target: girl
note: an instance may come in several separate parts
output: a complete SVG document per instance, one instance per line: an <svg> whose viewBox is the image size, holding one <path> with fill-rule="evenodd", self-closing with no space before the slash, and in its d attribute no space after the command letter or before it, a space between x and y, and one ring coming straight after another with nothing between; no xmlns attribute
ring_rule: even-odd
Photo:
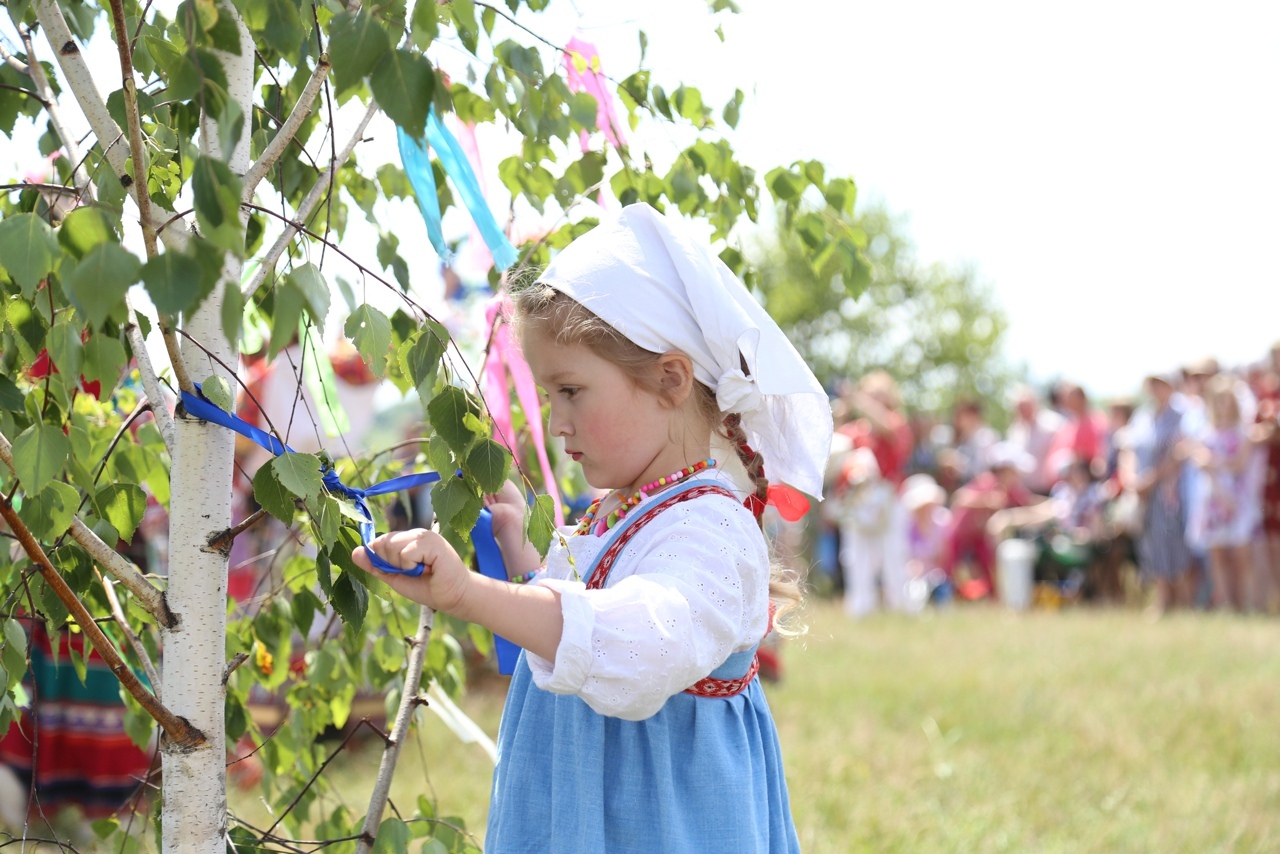
<svg viewBox="0 0 1280 854"><path fill-rule="evenodd" d="M534 584L507 584L470 572L440 535L420 530L380 536L368 547L397 567L425 566L421 576L381 575L404 596L500 633L525 648L510 686L500 732L486 844L488 852L793 852L798 850L774 723L756 675L755 648L770 625L770 596L794 599L794 590L772 582L767 546L757 522L769 493L763 463L774 478L817 496L833 429L828 397L781 331L707 245L646 205L634 205L565 248L535 285L515 295L516 328L535 378L550 397L550 427L593 487L612 490L554 543L544 565L520 532L524 503L514 486L491 499L494 529L513 581L534 572ZM713 432L730 441L754 482L746 497L712 457ZM353 558L369 567L363 548Z"/></svg>
<svg viewBox="0 0 1280 854"><path fill-rule="evenodd" d="M1234 378L1227 375L1219 375L1209 382L1206 394L1210 426L1204 437L1202 446L1193 452L1192 461L1207 473L1208 493L1202 509L1192 520L1195 537L1207 545L1215 604L1243 611L1246 606L1246 584L1251 564L1251 541L1260 516L1259 499L1247 475L1253 448L1243 424Z"/></svg>

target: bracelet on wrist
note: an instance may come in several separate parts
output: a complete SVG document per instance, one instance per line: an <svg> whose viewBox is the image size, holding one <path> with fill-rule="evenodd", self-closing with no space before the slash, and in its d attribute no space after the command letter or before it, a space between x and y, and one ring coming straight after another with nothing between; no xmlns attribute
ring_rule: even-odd
<svg viewBox="0 0 1280 854"><path fill-rule="evenodd" d="M510 583L517 584L523 584L532 581L543 571L539 569L521 575L513 576L508 579Z"/></svg>

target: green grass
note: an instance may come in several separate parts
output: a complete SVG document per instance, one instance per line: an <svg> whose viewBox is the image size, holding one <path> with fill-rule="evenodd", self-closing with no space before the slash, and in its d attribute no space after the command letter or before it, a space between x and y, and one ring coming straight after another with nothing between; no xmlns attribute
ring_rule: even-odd
<svg viewBox="0 0 1280 854"><path fill-rule="evenodd" d="M852 622L830 603L816 602L808 610L809 634L786 644L784 682L767 689L782 741L795 820L805 852L1109 851L1280 851L1280 621L1182 614L1152 622L1132 610L1037 611L1019 615L987 607L962 607L917 618L882 616ZM461 816L478 834L483 831L491 767L478 747L461 745L430 715L419 742L407 746L391 797L408 808L419 792L435 792L443 814ZM334 762L329 771L345 801L360 813L375 775L379 752L371 742ZM462 706L490 733L496 733L502 686L489 682L470 694ZM243 793L232 798L233 807L256 824L266 811Z"/></svg>

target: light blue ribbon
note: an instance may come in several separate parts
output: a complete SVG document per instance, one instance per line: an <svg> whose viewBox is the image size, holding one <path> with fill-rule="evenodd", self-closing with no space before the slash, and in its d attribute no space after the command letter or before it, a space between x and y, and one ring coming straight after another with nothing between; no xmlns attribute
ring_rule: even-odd
<svg viewBox="0 0 1280 854"><path fill-rule="evenodd" d="M429 239L438 255L447 262L452 256L444 239L436 185L427 146L433 149L475 223L494 260L495 267L500 271L506 270L516 262L518 254L499 226L490 209L462 147L441 121L432 106L428 115L423 140L417 140L397 125L398 144L403 165L426 225Z"/></svg>

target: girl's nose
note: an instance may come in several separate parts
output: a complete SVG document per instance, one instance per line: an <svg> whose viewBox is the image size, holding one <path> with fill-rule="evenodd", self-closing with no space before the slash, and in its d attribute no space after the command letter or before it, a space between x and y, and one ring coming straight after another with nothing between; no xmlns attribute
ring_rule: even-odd
<svg viewBox="0 0 1280 854"><path fill-rule="evenodd" d="M572 430L571 425L568 419L558 414L555 406L551 406L548 418L548 427L549 433L553 436L567 436L572 435Z"/></svg>

